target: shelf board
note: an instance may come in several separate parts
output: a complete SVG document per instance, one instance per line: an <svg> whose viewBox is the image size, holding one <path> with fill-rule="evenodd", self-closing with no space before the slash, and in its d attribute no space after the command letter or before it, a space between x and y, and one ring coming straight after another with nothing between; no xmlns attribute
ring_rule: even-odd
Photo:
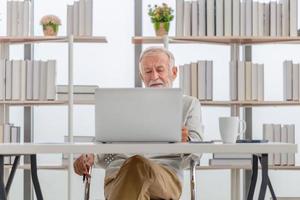
<svg viewBox="0 0 300 200"><path fill-rule="evenodd" d="M243 165L239 166L197 166L196 170L220 170L237 169L251 169L251 166ZM39 165L36 167L40 170L67 170L68 168L68 164L62 164L60 165ZM300 170L300 166L269 166L269 170ZM29 169L30 171L30 164L23 164L18 166L18 169ZM10 168L13 166L11 165L5 165L5 168Z"/></svg>
<svg viewBox="0 0 300 200"><path fill-rule="evenodd" d="M251 169L251 166L249 165L231 166L226 166L228 165L220 166L212 166L206 165L208 166L197 166L197 170L214 170L237 169ZM300 166L269 166L269 170L300 170ZM260 165L259 168L261 168Z"/></svg>
<svg viewBox="0 0 300 200"><path fill-rule="evenodd" d="M269 36L259 37L246 37L224 36L189 36L179 37L169 36L168 39L169 39L169 43L178 44L187 44L206 43L210 44L229 45L234 43L244 45L267 44L300 44L300 37L297 36L293 37L273 37ZM139 36L135 37L132 37L132 43L135 44L163 44L164 40L163 37L147 36Z"/></svg>
<svg viewBox="0 0 300 200"><path fill-rule="evenodd" d="M257 107L280 106L300 106L300 101L204 101L200 100L201 104L201 105L205 106L220 107L234 106L249 107Z"/></svg>
<svg viewBox="0 0 300 200"><path fill-rule="evenodd" d="M52 106L61 105L67 105L68 103L68 101L66 100L57 100L41 101L35 100L37 101L0 101L0 105L2 104L6 105L15 106L49 106L54 105ZM95 101L91 100L74 100L74 104L79 105L94 105L95 103Z"/></svg>
<svg viewBox="0 0 300 200"><path fill-rule="evenodd" d="M39 43L64 43L68 42L68 37L66 36L46 36L48 37L42 36L29 36L25 37L19 36L14 37L10 36L0 36L0 43L22 44ZM100 36L74 36L74 42L77 43L107 43L107 41L106 37Z"/></svg>

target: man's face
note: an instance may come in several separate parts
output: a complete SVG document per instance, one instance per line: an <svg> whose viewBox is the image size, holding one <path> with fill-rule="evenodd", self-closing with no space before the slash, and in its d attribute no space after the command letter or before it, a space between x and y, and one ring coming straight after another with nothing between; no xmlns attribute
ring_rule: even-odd
<svg viewBox="0 0 300 200"><path fill-rule="evenodd" d="M172 83L176 77L177 75L177 68L173 66L170 69L169 62L169 58L165 53L159 52L155 52L153 53L149 53L145 55L141 61L141 70L140 74L143 81L146 87L156 87L161 88L168 87L166 88L172 87Z"/></svg>

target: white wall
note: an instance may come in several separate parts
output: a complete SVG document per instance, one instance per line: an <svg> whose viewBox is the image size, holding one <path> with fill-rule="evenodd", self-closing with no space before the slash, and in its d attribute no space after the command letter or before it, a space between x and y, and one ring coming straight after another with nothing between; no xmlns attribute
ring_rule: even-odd
<svg viewBox="0 0 300 200"><path fill-rule="evenodd" d="M74 74L75 84L97 84L101 87L132 87L134 83L134 63L133 58L134 45L130 43L134 32L134 0L124 0L106 1L94 0L94 35L107 35L108 44L75 44L75 70ZM214 100L229 100L229 82L228 63L230 56L230 48L225 46L205 45L170 45L170 49L175 55L177 65L203 59L214 61ZM294 45L279 46L268 45L253 47L253 62L265 63L265 83L266 100L282 100L282 63L284 59L292 59L299 62L298 46ZM63 136L67 134L67 108L59 106L54 107L35 107L34 112L34 141L39 142L63 142ZM211 171L201 171L197 172L198 188L202 200L230 199L230 175L229 170L213 170ZM280 123L295 123L297 131L299 126L299 108L281 108L253 108L253 134L255 138L261 138L262 132L262 124L267 122ZM37 44L35 48L35 59L57 59L57 84L67 84L67 44ZM45 171L39 170L39 176L42 190L46 199L66 199L67 191L67 171ZM41 35L42 31L38 21L44 14L55 14L62 19L63 24L60 28L59 35L65 35L66 23L66 4L74 2L70 0L35 0L35 35ZM296 187L299 183L300 175L298 171L289 172L285 171L271 171L270 175L276 192L279 196L300 196L300 192ZM94 110L92 106L76 106L74 114L74 129L75 135L94 135ZM231 115L229 108L212 108L202 107L205 130L205 139L219 139L218 126L218 117ZM97 169L93 171L92 190L93 198L103 198L103 184L104 170ZM146 11L148 5L163 2L159 0L145 1L143 5L144 14L143 19L143 35L154 35L153 29ZM22 180L23 172L19 170L11 190L10 199L22 199ZM38 157L39 164L59 164L61 160L61 155L44 155ZM82 177L74 176L74 199L82 199L83 191ZM0 0L0 35L4 35L6 22L5 0ZM22 126L22 108L12 108L11 121ZM11 50L11 58L18 59L23 57L23 46L14 46ZM188 199L189 188L185 187L182 199ZM204 155L202 163L206 164L211 155ZM175 8L175 0L164 0L170 5ZM174 35L174 23L172 23L170 35ZM185 181L188 186L188 172ZM289 181L288 187L286 187L287 176ZM297 155L296 163L299 163L299 156ZM299 141L299 136L296 136L296 141ZM177 81L174 86L179 86Z"/></svg>

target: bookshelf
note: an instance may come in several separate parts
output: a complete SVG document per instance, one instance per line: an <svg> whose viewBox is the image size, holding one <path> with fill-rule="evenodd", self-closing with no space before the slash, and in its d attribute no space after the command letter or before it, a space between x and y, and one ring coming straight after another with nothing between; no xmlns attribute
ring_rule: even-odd
<svg viewBox="0 0 300 200"><path fill-rule="evenodd" d="M300 106L300 101L204 101L200 100L202 106L209 106L214 107L212 106L219 107L240 106L241 107L268 107L287 106Z"/></svg>

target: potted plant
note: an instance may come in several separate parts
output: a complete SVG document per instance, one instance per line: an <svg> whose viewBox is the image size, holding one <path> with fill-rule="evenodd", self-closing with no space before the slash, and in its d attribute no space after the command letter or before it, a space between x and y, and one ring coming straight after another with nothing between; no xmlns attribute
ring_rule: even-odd
<svg viewBox="0 0 300 200"><path fill-rule="evenodd" d="M57 16L53 15L47 15L41 18L40 23L41 24L43 28L43 32L45 36L56 36L58 32L59 26L60 24L61 26L61 21Z"/></svg>
<svg viewBox="0 0 300 200"><path fill-rule="evenodd" d="M162 5L160 6L156 5L155 4L153 8L150 4L148 7L149 8L148 13L154 26L155 31L157 36L160 36L167 35L169 31L170 26L170 22L172 21L174 17L173 13L173 9L166 4L167 3L162 3Z"/></svg>

